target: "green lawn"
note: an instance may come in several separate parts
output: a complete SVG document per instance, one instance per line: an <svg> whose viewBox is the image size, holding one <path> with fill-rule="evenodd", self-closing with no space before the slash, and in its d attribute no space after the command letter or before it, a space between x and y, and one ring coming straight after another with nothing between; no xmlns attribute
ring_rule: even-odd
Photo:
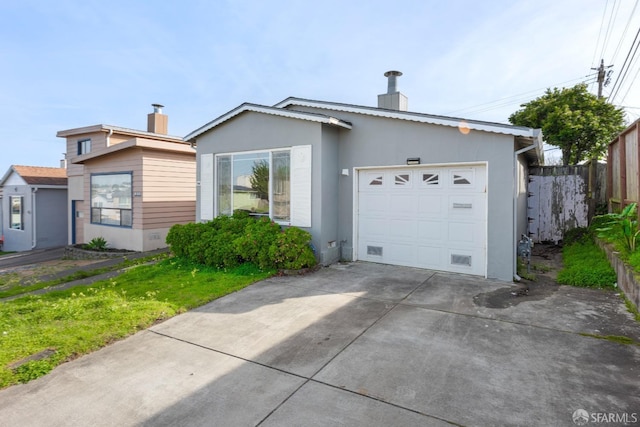
<svg viewBox="0 0 640 427"><path fill-rule="evenodd" d="M618 278L610 265L603 250L598 247L590 238L585 240L568 245L563 248L563 260L564 268L559 273L557 279L558 283L568 285L585 287L606 288L613 288Z"/></svg>
<svg viewBox="0 0 640 427"><path fill-rule="evenodd" d="M250 265L244 265L235 269L223 271L196 265L172 258L153 265L142 265L134 267L113 279L94 283L91 287L82 286L63 291L57 291L39 296L29 296L0 304L0 388L27 381L44 375L59 364L97 349L175 315L203 304L270 276L274 272L263 272ZM45 355L41 360L33 360L16 367L15 363L37 354Z"/></svg>

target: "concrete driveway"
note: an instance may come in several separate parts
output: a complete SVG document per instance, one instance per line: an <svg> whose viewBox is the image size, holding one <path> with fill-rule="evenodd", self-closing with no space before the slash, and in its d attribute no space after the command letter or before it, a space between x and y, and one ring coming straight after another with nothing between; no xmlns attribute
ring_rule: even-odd
<svg viewBox="0 0 640 427"><path fill-rule="evenodd" d="M427 270L362 263L330 266L307 276L271 278L182 315L60 367L41 379L0 391L0 424L8 426L345 426L541 425L575 425L571 416L577 409L585 409L590 417L615 416L617 421L640 421L640 347L595 337L620 334L640 342L640 328L615 293L553 286L519 297L513 284Z"/></svg>

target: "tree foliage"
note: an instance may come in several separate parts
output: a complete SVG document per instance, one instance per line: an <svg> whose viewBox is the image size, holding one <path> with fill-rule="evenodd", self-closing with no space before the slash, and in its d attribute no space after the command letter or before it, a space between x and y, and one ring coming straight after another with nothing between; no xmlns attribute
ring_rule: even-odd
<svg viewBox="0 0 640 427"><path fill-rule="evenodd" d="M253 190L257 192L259 198L264 200L268 200L269 190L268 191L269 183L269 166L268 162L264 160L259 160L261 161L256 161L252 167L252 174L250 178L250 183Z"/></svg>
<svg viewBox="0 0 640 427"><path fill-rule="evenodd" d="M521 105L521 109L512 114L509 118L511 124L542 129L545 142L561 149L563 165L577 164L584 159L603 156L610 141L614 139L620 131L624 130L624 114L622 109L607 103L605 98L600 98L588 92L586 84L579 84L573 87L560 89L547 89L544 95L532 101Z"/></svg>

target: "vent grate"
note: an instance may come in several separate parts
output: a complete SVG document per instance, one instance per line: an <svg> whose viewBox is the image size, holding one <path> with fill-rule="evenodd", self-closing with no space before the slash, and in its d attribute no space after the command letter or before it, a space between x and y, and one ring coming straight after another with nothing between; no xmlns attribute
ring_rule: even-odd
<svg viewBox="0 0 640 427"><path fill-rule="evenodd" d="M451 264L458 265L469 266L473 265L471 263L471 256L469 255L451 254Z"/></svg>
<svg viewBox="0 0 640 427"><path fill-rule="evenodd" d="M383 252L383 248L379 246L367 246L367 255L382 256Z"/></svg>

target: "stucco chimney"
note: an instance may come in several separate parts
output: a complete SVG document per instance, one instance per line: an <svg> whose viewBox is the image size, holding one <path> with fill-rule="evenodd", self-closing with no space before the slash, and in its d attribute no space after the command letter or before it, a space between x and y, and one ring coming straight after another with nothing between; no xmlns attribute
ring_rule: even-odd
<svg viewBox="0 0 640 427"><path fill-rule="evenodd" d="M397 90L397 77L402 76L402 72L393 70L385 72L384 76L388 78L388 82L387 93L385 94L378 95L378 108L390 109L402 111L408 111L408 98Z"/></svg>
<svg viewBox="0 0 640 427"><path fill-rule="evenodd" d="M153 133L164 134L164 135L168 134L168 116L161 113L164 106L160 104L152 104L154 111L148 115L148 124L147 131Z"/></svg>

